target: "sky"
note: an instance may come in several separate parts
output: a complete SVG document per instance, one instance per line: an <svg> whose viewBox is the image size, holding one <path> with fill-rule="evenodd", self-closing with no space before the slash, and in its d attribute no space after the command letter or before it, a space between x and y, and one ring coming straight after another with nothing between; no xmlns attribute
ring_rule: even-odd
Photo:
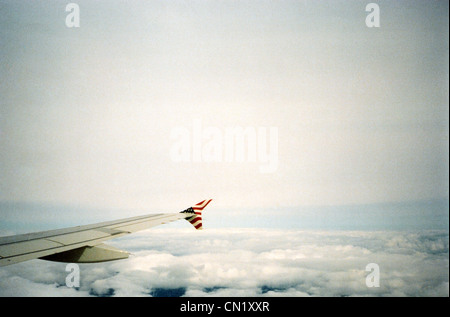
<svg viewBox="0 0 450 317"><path fill-rule="evenodd" d="M365 2L357 1L176 1L96 2L80 1L80 28L67 28L65 3L58 1L3 1L0 9L1 73L0 136L1 158L0 199L10 201L41 202L128 209L175 208L181 202L195 203L211 196L222 207L266 207L312 205L341 205L443 199L448 199L448 4L444 1L380 1L380 28L367 28ZM227 128L278 128L277 169L270 173L260 173L260 162L209 162L201 161L175 162L170 153L180 140L171 138L172 131L182 128L192 132L188 139L193 148L195 122L200 122L203 128L212 127L224 134ZM199 142L206 146L208 140L205 136Z"/></svg>
<svg viewBox="0 0 450 317"><path fill-rule="evenodd" d="M327 247L318 253L326 263L326 254L337 245L384 258L393 253L398 260L388 271L394 274L413 259L424 268L430 255L433 267L448 268L449 144L448 1L376 1L380 9L380 27L367 27L366 1L178 1L74 1L79 7L79 27L68 27L66 5L63 1L0 1L0 235L92 223L154 212L177 212L205 199L214 199L204 216L204 226L213 230L206 242L228 243L221 230L247 229L249 239L256 239L254 230L295 230L281 242L279 256L271 239L266 250L255 250L256 244L241 249L235 245L229 250L256 256L275 256L275 272L286 270L297 276L299 272L280 259L310 251L284 245L303 238L303 230L313 230L318 242L309 241L305 248L321 243ZM392 285L375 295L448 294L448 277L439 269L423 272L411 267L420 285L433 282L429 293L411 288L411 281L399 277L397 288ZM274 285L258 280L249 288L238 283L247 295L280 293L302 295L344 294L348 292L332 288L328 294L324 284L301 287L302 281ZM9 294L4 285L23 280L48 294L60 289L49 282L30 278L27 265L0 271L10 277L0 288L1 295ZM172 286L184 295L200 294L210 287L216 292L232 290L232 278L210 285L182 283ZM384 246L354 244L348 232L323 241L321 231L351 231L359 237L369 233L375 241L385 231ZM124 294L113 277L99 282L91 280L77 294L103 293L105 288L114 289L115 294ZM176 266L190 265L191 258L158 248ZM424 240L437 241L439 252L429 254L420 247ZM406 256L401 249L389 251L387 246L399 239L408 242ZM352 268L346 264L338 270L345 280L354 281ZM232 131L245 131L243 139L228 143ZM185 222L167 225L166 230L187 229ZM116 278L139 278L125 268ZM227 274L230 263L220 265L212 260L218 271ZM358 287L349 289L348 294L368 295ZM114 271L115 263L100 268L105 273ZM151 248L143 247L143 257L152 255ZM220 249L213 258L222 258ZM31 265L45 266L40 260ZM137 286L140 293L152 295Z"/></svg>

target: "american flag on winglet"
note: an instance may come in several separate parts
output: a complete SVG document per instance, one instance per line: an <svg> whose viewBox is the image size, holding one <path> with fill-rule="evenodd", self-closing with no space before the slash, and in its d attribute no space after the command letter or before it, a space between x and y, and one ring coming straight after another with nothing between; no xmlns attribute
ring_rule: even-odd
<svg viewBox="0 0 450 317"><path fill-rule="evenodd" d="M212 199L208 200L204 200L201 202L190 208L196 214L186 219L188 221L198 230L202 230L202 210L210 203Z"/></svg>

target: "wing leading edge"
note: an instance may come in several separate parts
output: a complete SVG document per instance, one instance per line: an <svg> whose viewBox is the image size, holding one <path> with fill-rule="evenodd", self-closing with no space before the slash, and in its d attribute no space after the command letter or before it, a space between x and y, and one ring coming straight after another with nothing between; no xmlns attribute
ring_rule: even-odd
<svg viewBox="0 0 450 317"><path fill-rule="evenodd" d="M186 219L198 230L202 229L202 212L212 199L201 202L179 213L165 213L134 217L88 225L12 236L0 237L0 267L37 258L53 261L76 263L94 263L128 258L129 253L104 244L104 241L153 227L162 224L182 219Z"/></svg>

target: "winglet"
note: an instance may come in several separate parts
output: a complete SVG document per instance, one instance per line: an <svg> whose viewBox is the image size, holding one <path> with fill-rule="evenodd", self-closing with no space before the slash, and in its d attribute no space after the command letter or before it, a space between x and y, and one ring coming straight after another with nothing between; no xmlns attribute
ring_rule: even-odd
<svg viewBox="0 0 450 317"><path fill-rule="evenodd" d="M201 230L203 229L202 224L202 212L205 207L213 200L211 199L208 200L204 200L200 202L194 206L187 209L180 213L184 213L188 214L186 218L185 219L191 223L197 230Z"/></svg>

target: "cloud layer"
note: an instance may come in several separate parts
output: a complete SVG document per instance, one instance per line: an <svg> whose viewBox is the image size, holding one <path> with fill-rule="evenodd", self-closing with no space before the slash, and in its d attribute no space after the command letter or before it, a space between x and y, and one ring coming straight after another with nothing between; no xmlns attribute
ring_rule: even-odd
<svg viewBox="0 0 450 317"><path fill-rule="evenodd" d="M249 229L223 229L194 232L190 229L166 229L147 231L109 243L134 253L129 259L116 262L80 265L80 287L76 289L65 286L65 278L69 273L65 271L66 264L48 262L37 260L6 267L0 269L0 296L231 296L445 296L449 296L448 257L448 233L439 231L406 232L320 231L292 231ZM370 263L378 263L380 270L380 287L366 287L366 265Z"/></svg>

